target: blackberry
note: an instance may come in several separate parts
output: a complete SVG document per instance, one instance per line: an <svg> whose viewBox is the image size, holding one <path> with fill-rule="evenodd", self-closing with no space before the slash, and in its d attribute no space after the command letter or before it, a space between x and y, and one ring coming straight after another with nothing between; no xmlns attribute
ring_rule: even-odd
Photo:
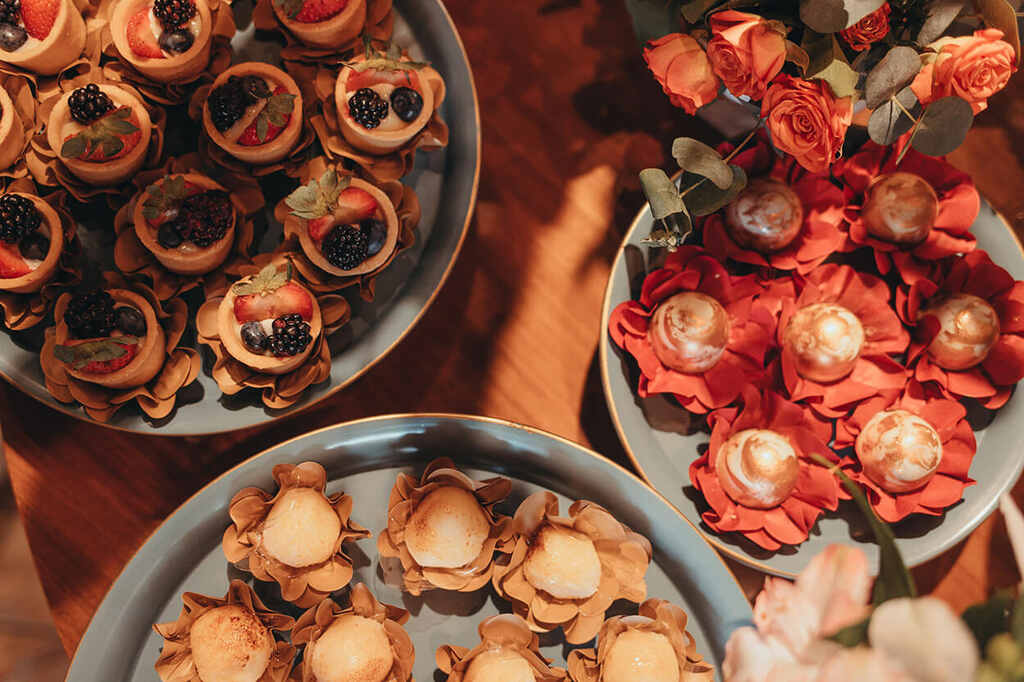
<svg viewBox="0 0 1024 682"><path fill-rule="evenodd" d="M350 270L358 266L367 258L369 242L367 234L362 230L350 225L335 226L324 239L321 246L323 254L329 263L343 270Z"/></svg>
<svg viewBox="0 0 1024 682"><path fill-rule="evenodd" d="M212 123L218 131L223 132L227 130L241 118L251 103L248 96L242 88L242 80L236 77L230 77L228 81L212 91L208 97L207 104L210 111Z"/></svg>
<svg viewBox="0 0 1024 682"><path fill-rule="evenodd" d="M17 25L20 21L20 0L0 0L0 23L12 25Z"/></svg>
<svg viewBox="0 0 1024 682"><path fill-rule="evenodd" d="M108 337L115 327L115 315L114 302L109 293L101 290L93 290L77 294L71 299L64 313L64 320L74 337L81 339Z"/></svg>
<svg viewBox="0 0 1024 682"><path fill-rule="evenodd" d="M393 91L390 98L392 107L398 117L405 122L410 122L416 119L421 113L423 106L423 99L419 92L407 87L399 87Z"/></svg>
<svg viewBox="0 0 1024 682"><path fill-rule="evenodd" d="M154 0L152 11L154 15L165 29L172 30L181 26L194 17L197 11L193 0Z"/></svg>
<svg viewBox="0 0 1024 682"><path fill-rule="evenodd" d="M12 244L18 243L25 237L34 232L40 227L42 220L42 215L30 199L16 194L7 194L0 197L0 240Z"/></svg>
<svg viewBox="0 0 1024 682"><path fill-rule="evenodd" d="M97 120L104 115L115 108L111 98L99 89L98 85L94 83L84 86L73 91L68 101L71 115L74 120L84 125L88 125Z"/></svg>
<svg viewBox="0 0 1024 682"><path fill-rule="evenodd" d="M369 88L360 88L349 100L349 112L353 119L360 125L368 129L376 128L388 114L388 103L375 91Z"/></svg>
<svg viewBox="0 0 1024 682"><path fill-rule="evenodd" d="M268 341L268 348L275 357L294 356L299 354L306 350L312 340L310 325L302 319L300 314L287 314L275 319L272 325L273 332Z"/></svg>
<svg viewBox="0 0 1024 682"><path fill-rule="evenodd" d="M192 242L200 247L207 247L223 238L231 226L235 213L228 194L220 190L211 190L187 197L181 204L175 223L181 237Z"/></svg>

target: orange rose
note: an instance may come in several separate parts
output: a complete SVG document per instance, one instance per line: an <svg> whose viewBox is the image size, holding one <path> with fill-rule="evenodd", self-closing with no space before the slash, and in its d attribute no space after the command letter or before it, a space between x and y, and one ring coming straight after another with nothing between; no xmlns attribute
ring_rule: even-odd
<svg viewBox="0 0 1024 682"><path fill-rule="evenodd" d="M835 98L828 84L821 80L806 81L783 74L770 86L762 102L761 116L767 118L766 126L771 135L774 146L780 150L793 156L800 165L814 173L825 172L840 153L846 132L852 117L852 103L849 97Z"/></svg>
<svg viewBox="0 0 1024 682"><path fill-rule="evenodd" d="M770 82L781 70L786 59L785 26L778 22L765 20L758 16L732 10L715 13L710 19L710 25L713 36L708 44L707 53L715 72L734 95L746 95L755 100L761 100Z"/></svg>
<svg viewBox="0 0 1024 682"><path fill-rule="evenodd" d="M926 104L946 96L956 95L969 102L976 114L986 108L988 98L1005 87L1011 75L1016 69L1016 60L1013 47L1002 39L1003 33L997 29L976 30L973 36L951 37L942 38L930 45L935 51L924 56L925 65L910 86L920 102Z"/></svg>
<svg viewBox="0 0 1024 682"><path fill-rule="evenodd" d="M886 1L880 8L865 16L855 24L841 31L840 35L853 50L860 51L870 49L871 45L885 37L890 31L889 18L892 9Z"/></svg>
<svg viewBox="0 0 1024 682"><path fill-rule="evenodd" d="M686 34L674 33L650 42L644 47L643 56L649 68L673 104L692 114L699 108L707 104L716 98L719 90L719 82L713 72L706 54L697 41Z"/></svg>

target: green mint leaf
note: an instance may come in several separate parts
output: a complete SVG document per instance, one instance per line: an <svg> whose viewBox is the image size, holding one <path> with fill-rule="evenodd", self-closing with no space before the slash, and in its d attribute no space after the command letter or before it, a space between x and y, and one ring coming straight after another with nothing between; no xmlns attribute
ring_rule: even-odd
<svg viewBox="0 0 1024 682"><path fill-rule="evenodd" d="M60 154L64 158L76 159L81 157L85 154L86 148L86 141L85 137L79 134L71 137L63 143Z"/></svg>
<svg viewBox="0 0 1024 682"><path fill-rule="evenodd" d="M269 134L269 125L268 114L265 109L257 116L256 123L256 129L257 139L262 143L266 141Z"/></svg>

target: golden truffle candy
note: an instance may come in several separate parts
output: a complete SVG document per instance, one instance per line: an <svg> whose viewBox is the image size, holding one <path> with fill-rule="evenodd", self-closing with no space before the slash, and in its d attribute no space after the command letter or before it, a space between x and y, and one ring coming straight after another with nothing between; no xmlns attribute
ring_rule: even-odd
<svg viewBox="0 0 1024 682"><path fill-rule="evenodd" d="M307 646L305 656L311 656L310 669L318 682L383 682L391 671L394 661L394 656L388 636L382 624L375 620L356 615L345 615L336 619L319 638Z"/></svg>
<svg viewBox="0 0 1024 682"><path fill-rule="evenodd" d="M190 642L197 675L203 682L257 682L267 670L274 648L274 639L268 630L251 611L237 605L225 605L210 610L204 613L191 625Z"/></svg>
<svg viewBox="0 0 1024 682"><path fill-rule="evenodd" d="M795 363L797 372L806 379L818 382L831 382L844 378L852 372L865 343L865 333L859 318L846 308L832 303L815 303L797 310L790 320L784 332L784 349L790 353Z"/></svg>
<svg viewBox="0 0 1024 682"><path fill-rule="evenodd" d="M746 429L733 434L719 449L715 463L716 473L725 493L737 503L750 508L765 509L776 507L791 495L796 486L799 475L799 462L793 446L785 436L767 429Z"/></svg>
<svg viewBox="0 0 1024 682"><path fill-rule="evenodd" d="M932 305L922 312L922 316L934 316L940 324L940 330L928 347L928 351L935 363L946 370L961 370L973 367L982 362L998 340L1000 333L1000 320L995 310L985 299L969 294L959 293L950 296Z"/></svg>
<svg viewBox="0 0 1024 682"><path fill-rule="evenodd" d="M936 219L938 211L938 198L932 186L920 176L905 172L895 172L880 176L867 190L862 215L865 227L870 234L880 240L903 245L918 244L926 239Z"/></svg>
<svg viewBox="0 0 1024 682"><path fill-rule="evenodd" d="M585 599L594 595L600 586L602 566L593 541L585 535L568 528L547 524L540 528L533 539L524 562L524 576L533 587L559 599Z"/></svg>
<svg viewBox="0 0 1024 682"><path fill-rule="evenodd" d="M661 633L643 630L628 629L617 636L601 666L601 679L607 682L679 682L680 672L676 652L668 638ZM622 620L654 622L642 616L629 616Z"/></svg>
<svg viewBox="0 0 1024 682"><path fill-rule="evenodd" d="M480 554L490 531L490 523L477 498L467 490L452 486L444 486L434 490L424 497L411 515L405 531L405 541L410 554L420 566L430 568L458 568L475 560Z"/></svg>
<svg viewBox="0 0 1024 682"><path fill-rule="evenodd" d="M329 502L320 491L308 488L295 488L288 491L277 500L268 515L263 528L261 545L266 554L288 566L299 568L311 566L327 561L335 551L337 540L341 531L341 521Z"/></svg>
<svg viewBox="0 0 1024 682"><path fill-rule="evenodd" d="M927 483L935 473L942 458L943 448L939 434L927 421L903 409L882 410L874 415L862 429L855 442L856 453L866 475L874 482L890 493L901 493L918 489Z"/></svg>
<svg viewBox="0 0 1024 682"><path fill-rule="evenodd" d="M535 682L535 676L532 668L526 659L514 651L504 648L498 648L485 651L473 658L463 677L463 682Z"/></svg>
<svg viewBox="0 0 1024 682"><path fill-rule="evenodd" d="M720 359L728 343L730 326L728 314L720 303L710 296L697 292L681 292L663 301L654 311L648 331L648 337L656 355L664 365L684 373L700 373L711 369Z"/></svg>
<svg viewBox="0 0 1024 682"><path fill-rule="evenodd" d="M772 178L758 178L751 181L727 208L725 214L725 225L730 236L741 246L763 253L778 251L789 245L798 235L803 223L804 212L800 198L788 184Z"/></svg>

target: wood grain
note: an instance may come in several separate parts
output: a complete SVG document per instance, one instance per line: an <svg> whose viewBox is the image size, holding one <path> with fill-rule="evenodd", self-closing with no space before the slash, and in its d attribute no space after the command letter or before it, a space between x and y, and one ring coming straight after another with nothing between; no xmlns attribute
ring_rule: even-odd
<svg viewBox="0 0 1024 682"><path fill-rule="evenodd" d="M485 147L479 206L459 262L430 312L389 357L348 389L308 411L265 427L205 439L161 438L114 432L55 413L6 385L0 387L0 406L12 483L43 584L64 646L72 653L108 587L150 532L194 491L232 465L281 440L330 423L377 414L416 411L469 412L505 418L546 429L591 446L619 462L627 463L604 404L596 358L603 290L615 250L642 199L634 178L641 167L667 164L670 139L684 133L714 144L719 137L705 124L672 108L645 70L621 0L525 0L501 3L450 0L446 3L465 41L479 89ZM976 176L980 187L1004 214L1020 222L1024 173L1021 165L1023 78L984 114L953 161ZM961 607L1017 580L1002 523L994 517L983 524L967 541L915 572L921 585ZM752 596L758 590L763 576L737 565L736 571Z"/></svg>

